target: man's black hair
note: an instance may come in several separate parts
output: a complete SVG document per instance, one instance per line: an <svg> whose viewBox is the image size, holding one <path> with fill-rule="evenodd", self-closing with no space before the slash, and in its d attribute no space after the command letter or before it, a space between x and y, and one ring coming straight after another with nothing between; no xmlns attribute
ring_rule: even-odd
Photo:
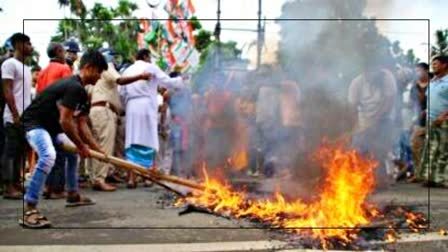
<svg viewBox="0 0 448 252"><path fill-rule="evenodd" d="M423 69L427 71L429 71L429 65L426 63L422 62L420 64L419 62L416 66L416 67Z"/></svg>
<svg viewBox="0 0 448 252"><path fill-rule="evenodd" d="M20 43L19 42L23 43L28 42L30 41L30 37L22 33L16 33L12 35L10 39L12 46L16 49L15 47L16 43Z"/></svg>
<svg viewBox="0 0 448 252"><path fill-rule="evenodd" d="M149 57L150 55L150 51L147 49L141 49L137 52L137 56L136 59L139 60L144 60L145 57Z"/></svg>
<svg viewBox="0 0 448 252"><path fill-rule="evenodd" d="M433 61L437 60L444 64L448 64L448 55L439 55L435 57L434 56Z"/></svg>
<svg viewBox="0 0 448 252"><path fill-rule="evenodd" d="M108 68L107 62L106 61L101 53L95 50L89 50L82 55L80 62L80 68L82 68L86 65L88 64L92 65L96 67L101 71L107 70Z"/></svg>
<svg viewBox="0 0 448 252"><path fill-rule="evenodd" d="M177 71L174 71L170 73L169 76L169 77L173 78L176 77L181 76L181 73Z"/></svg>
<svg viewBox="0 0 448 252"><path fill-rule="evenodd" d="M50 59L52 59L56 58L58 49L63 49L63 48L62 44L53 42L51 42L47 48L47 54Z"/></svg>

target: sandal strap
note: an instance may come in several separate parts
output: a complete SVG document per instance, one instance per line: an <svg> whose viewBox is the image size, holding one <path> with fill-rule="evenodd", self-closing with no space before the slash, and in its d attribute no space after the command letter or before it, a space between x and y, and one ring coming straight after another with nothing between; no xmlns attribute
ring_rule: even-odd
<svg viewBox="0 0 448 252"><path fill-rule="evenodd" d="M29 217L33 215L37 215L35 219L33 219L35 220L31 222L34 224L39 223L41 221L48 221L48 219L44 216L41 214L40 213L37 209L32 209L34 210L30 210L26 211L24 215L27 217ZM29 220L28 222L30 222Z"/></svg>
<svg viewBox="0 0 448 252"><path fill-rule="evenodd" d="M30 216L34 214L40 214L38 210L36 209L32 209L34 210L29 210L24 213L25 216Z"/></svg>

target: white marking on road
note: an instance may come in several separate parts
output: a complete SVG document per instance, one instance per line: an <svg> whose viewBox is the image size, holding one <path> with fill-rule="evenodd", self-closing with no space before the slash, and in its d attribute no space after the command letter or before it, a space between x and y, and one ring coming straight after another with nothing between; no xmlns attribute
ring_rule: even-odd
<svg viewBox="0 0 448 252"><path fill-rule="evenodd" d="M298 249L288 249L288 243L276 240L269 241L252 241L230 242L191 243L150 244L124 244L90 245L35 245L25 246L21 245L15 246L0 246L0 252L81 252L89 251L96 252L118 252L127 251L131 252L136 251L167 252L211 252L242 251L273 250L281 252L320 252L324 250ZM425 242L432 241L448 240L448 236L442 236L437 232L422 234L409 234L401 236L397 243ZM387 243L383 241L374 242L372 243L381 244ZM338 250L326 250L333 252L343 252ZM344 252L350 252L345 249Z"/></svg>
<svg viewBox="0 0 448 252"><path fill-rule="evenodd" d="M222 252L229 251L269 250L275 249L276 250L284 248L287 244L285 242L277 241L244 241L242 242L223 242L201 243L182 243L160 244L133 244L125 245L127 244L104 245L48 245L36 246L38 245L30 246L0 246L0 252L62 252L83 252L87 251L92 252L121 252L125 251L130 252L134 251L167 252L213 252L218 251Z"/></svg>
<svg viewBox="0 0 448 252"><path fill-rule="evenodd" d="M448 240L448 236L439 234L438 232L429 232L431 233L419 234L415 233L411 234L407 234L401 235L399 239L397 239L396 243L401 243L420 242L435 241ZM388 242L382 241L378 241L376 242L372 242L378 244L384 244Z"/></svg>

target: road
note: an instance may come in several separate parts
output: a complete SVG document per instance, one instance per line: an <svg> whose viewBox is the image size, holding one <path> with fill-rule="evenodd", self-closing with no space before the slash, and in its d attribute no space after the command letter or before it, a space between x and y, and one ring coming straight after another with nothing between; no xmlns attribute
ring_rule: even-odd
<svg viewBox="0 0 448 252"><path fill-rule="evenodd" d="M231 220L207 214L195 213L179 216L180 209L165 205L166 190L155 186L151 188L139 188L132 190L121 188L113 193L97 192L84 188L84 193L96 200L97 205L77 208L64 208L64 200L42 200L40 208L54 224L54 228L43 230L29 230L19 227L17 221L22 215L22 201L13 201L0 199L0 251L115 251L121 248L127 251L271 251L284 249L288 251L298 251L284 240L281 235L271 230L260 229L245 221ZM419 211L428 212L428 190L414 184L398 184L390 189L373 195L370 200L383 204L400 204L416 206ZM398 251L448 251L448 237L433 233L423 235L412 236L385 247L387 249ZM440 228L448 229L448 198L446 189L430 189L430 218L432 231L436 231ZM72 245L86 245L81 247Z"/></svg>

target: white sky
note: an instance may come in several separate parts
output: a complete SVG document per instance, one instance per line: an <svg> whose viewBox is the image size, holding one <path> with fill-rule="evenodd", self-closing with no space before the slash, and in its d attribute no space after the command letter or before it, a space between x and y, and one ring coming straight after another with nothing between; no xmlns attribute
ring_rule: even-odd
<svg viewBox="0 0 448 252"><path fill-rule="evenodd" d="M390 19L412 19L419 18L423 19L431 18L431 35L436 29L448 28L448 23L444 22L445 12L448 8L448 1L440 0L368 0L368 6L365 14L371 17ZM4 43L7 38L15 32L23 31L23 19L60 19L64 17L64 10L59 8L56 0L0 0L0 5L3 9L3 13L0 13L1 28L0 33L0 43ZM427 23L423 21L382 21L377 24L383 33L393 41L398 39L405 50L412 48L416 51L417 56L423 60L427 59ZM45 66L48 61L45 51L50 38L55 33L58 21L25 21L25 33L29 35L36 49L41 54L40 65ZM257 18L258 0L221 0L222 13L220 17L229 19L248 18ZM279 27L272 22L268 22L266 28L266 37L265 60L270 61L276 49ZM199 18L208 19L216 19L217 0L193 0ZM256 39L256 33L229 31L223 30L222 35L222 40L234 40L238 42L238 46L248 48L248 45ZM286 0L263 0L263 16L270 18L277 18L281 13L281 7ZM221 23L223 28L256 28L256 21L230 21ZM151 18L151 11L144 0L134 0L140 8L135 14L139 17ZM83 0L88 8L92 7L95 2L99 2L106 6L116 6L119 0ZM203 27L213 31L216 21L202 21ZM255 46L250 49L242 55L253 60L255 54ZM161 0L162 3L157 14L158 18L165 18L162 7L165 0Z"/></svg>

